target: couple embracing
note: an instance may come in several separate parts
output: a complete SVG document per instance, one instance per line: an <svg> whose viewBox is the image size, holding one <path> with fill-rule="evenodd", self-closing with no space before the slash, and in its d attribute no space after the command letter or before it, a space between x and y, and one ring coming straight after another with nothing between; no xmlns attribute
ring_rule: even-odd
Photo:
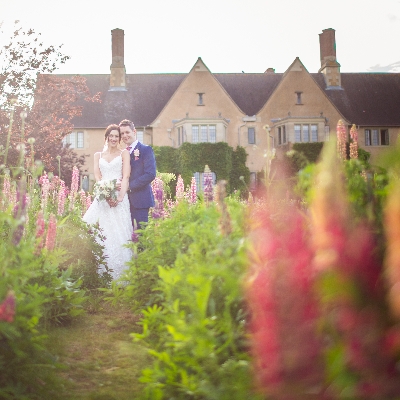
<svg viewBox="0 0 400 400"><path fill-rule="evenodd" d="M150 183L154 180L156 173L156 166L154 153L151 147L138 142L134 124L128 120L122 120L119 125L109 125L105 132L105 143L103 151L94 154L94 172L96 183L106 182L117 180L116 198L104 200L95 199L83 217L84 221L90 225L98 223L105 238L103 243L108 267L114 280L119 279L126 268L125 263L131 259L132 251L124 245L131 241L134 229L140 229L142 223L148 222L149 208L154 206L154 198ZM122 139L127 149L121 149L120 143Z"/></svg>

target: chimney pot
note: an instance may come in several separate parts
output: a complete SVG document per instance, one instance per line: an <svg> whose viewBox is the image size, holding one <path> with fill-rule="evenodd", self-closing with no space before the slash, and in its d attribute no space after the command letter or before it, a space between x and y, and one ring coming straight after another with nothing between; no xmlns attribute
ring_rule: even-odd
<svg viewBox="0 0 400 400"><path fill-rule="evenodd" d="M336 51L335 34L335 30L331 28L323 30L321 34L319 34L320 48L320 54L321 66L324 62L328 61L336 61Z"/></svg>
<svg viewBox="0 0 400 400"><path fill-rule="evenodd" d="M124 62L124 30L118 28L111 31L112 39L112 63L110 67L111 72L110 77L110 90L126 90L126 74Z"/></svg>
<svg viewBox="0 0 400 400"><path fill-rule="evenodd" d="M331 28L327 29L324 29L320 35L319 33L320 49L320 53L321 67L318 71L323 73L327 88L341 88L340 64L336 61L336 49L335 34L335 30Z"/></svg>

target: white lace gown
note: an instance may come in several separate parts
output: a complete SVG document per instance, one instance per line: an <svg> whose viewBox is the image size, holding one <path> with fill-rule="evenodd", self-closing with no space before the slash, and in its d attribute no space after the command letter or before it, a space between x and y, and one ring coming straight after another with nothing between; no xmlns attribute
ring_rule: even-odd
<svg viewBox="0 0 400 400"><path fill-rule="evenodd" d="M124 264L132 258L132 251L128 248L123 246L131 241L133 230L131 219L129 200L126 193L123 200L115 207L110 207L105 200L99 201L95 199L83 217L84 221L89 224L94 224L98 222L106 241L98 241L105 247L104 252L107 258L107 265L114 280L119 279L128 266ZM103 180L122 179L122 159L121 155L116 157L109 163L100 154L99 166ZM100 268L100 272L104 272L104 268Z"/></svg>

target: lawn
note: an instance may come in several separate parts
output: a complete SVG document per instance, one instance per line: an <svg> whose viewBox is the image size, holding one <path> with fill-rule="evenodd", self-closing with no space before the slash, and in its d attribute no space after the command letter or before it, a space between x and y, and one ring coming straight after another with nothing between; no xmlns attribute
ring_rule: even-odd
<svg viewBox="0 0 400 400"><path fill-rule="evenodd" d="M147 363L147 354L146 349L132 341L129 333L141 331L138 323L139 317L132 314L127 308L115 307L102 303L96 307L97 311L79 317L67 326L56 327L49 330L50 351L57 355L60 368L58 374L63 383L64 390L60 395L59 399L88 399L95 400L106 399L110 400L115 399L121 400L138 398L143 388L139 381L141 370Z"/></svg>

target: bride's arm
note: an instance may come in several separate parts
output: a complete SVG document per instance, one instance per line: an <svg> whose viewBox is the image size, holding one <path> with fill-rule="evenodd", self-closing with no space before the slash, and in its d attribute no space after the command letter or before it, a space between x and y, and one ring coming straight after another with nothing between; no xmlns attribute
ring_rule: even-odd
<svg viewBox="0 0 400 400"><path fill-rule="evenodd" d="M98 152L97 151L94 155L94 174L96 182L100 181L102 178L99 166L100 153Z"/></svg>
<svg viewBox="0 0 400 400"><path fill-rule="evenodd" d="M122 202L123 199L128 189L129 185L129 179L131 171L130 159L130 155L129 151L125 150L123 150L121 155L122 157L122 173L121 188L119 192L117 200L118 202Z"/></svg>

